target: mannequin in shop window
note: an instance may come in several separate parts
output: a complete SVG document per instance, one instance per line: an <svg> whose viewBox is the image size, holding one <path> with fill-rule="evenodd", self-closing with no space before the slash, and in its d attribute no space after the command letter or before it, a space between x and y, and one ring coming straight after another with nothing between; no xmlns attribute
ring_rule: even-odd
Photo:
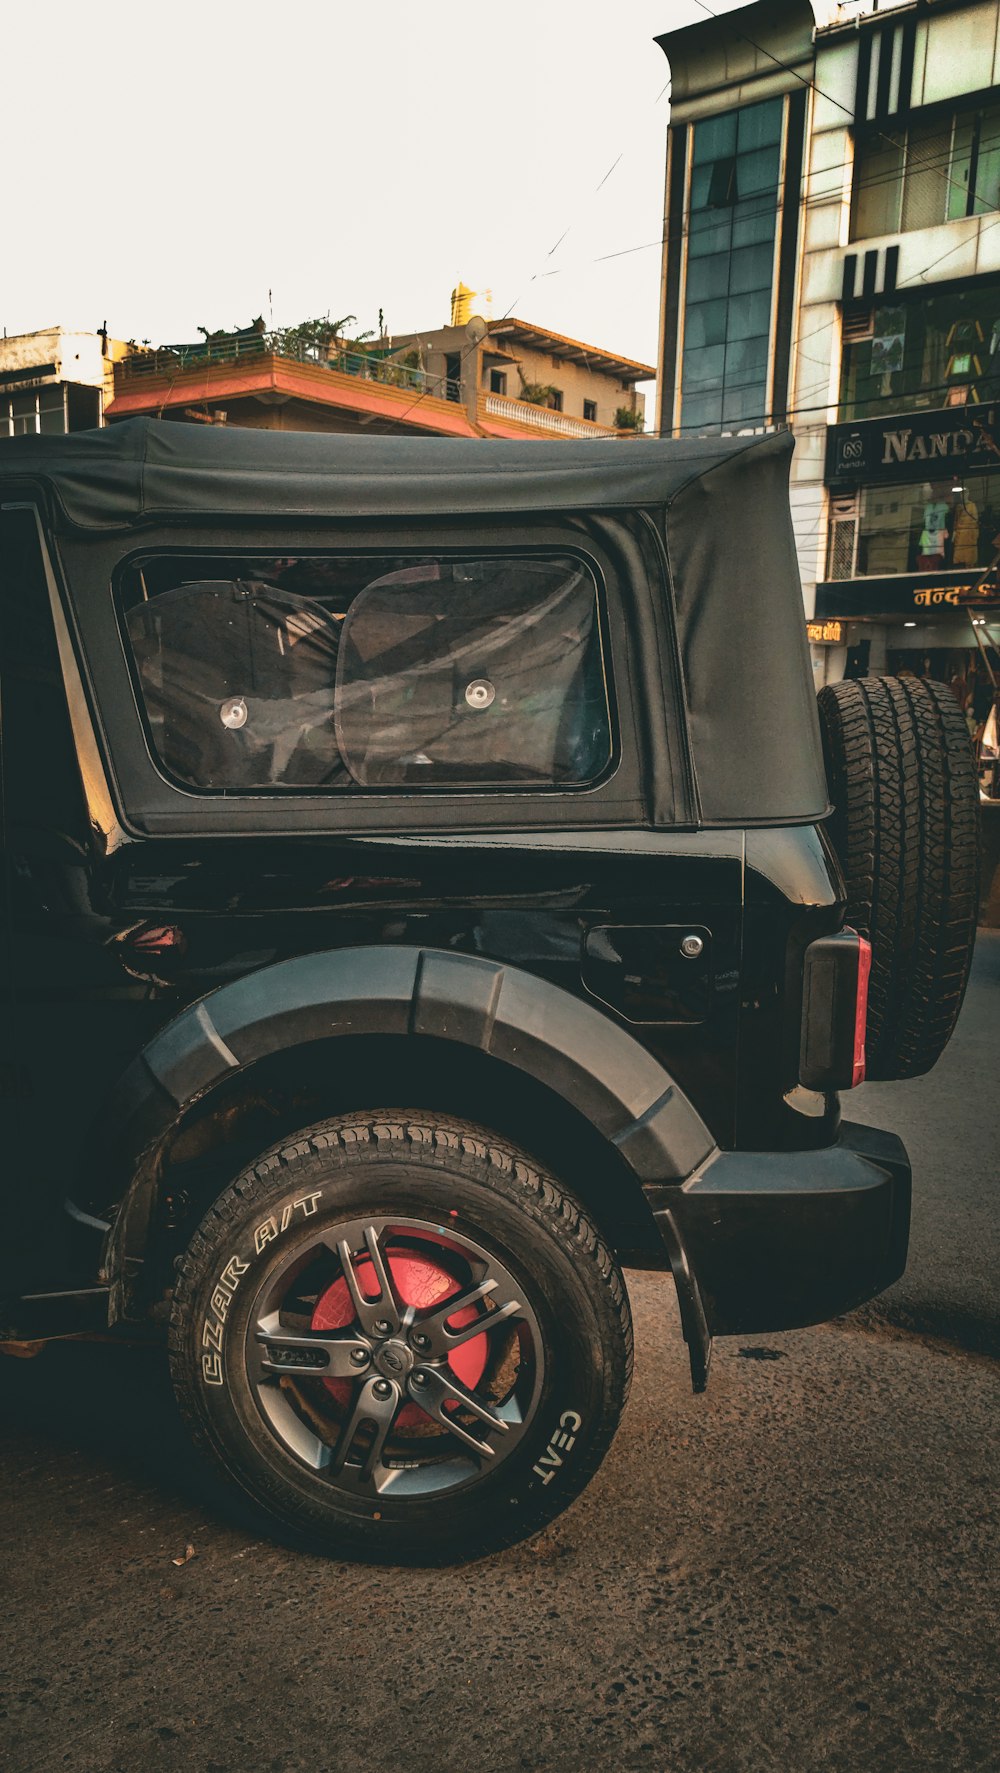
<svg viewBox="0 0 1000 1773"><path fill-rule="evenodd" d="M955 508L952 538L952 560L955 567L976 567L979 558L980 515L977 505L964 490L958 495Z"/></svg>
<svg viewBox="0 0 1000 1773"><path fill-rule="evenodd" d="M945 566L949 537L948 525L952 507L945 488L941 486L927 487L929 495L923 507L921 532L919 537L916 567L918 571L939 570Z"/></svg>

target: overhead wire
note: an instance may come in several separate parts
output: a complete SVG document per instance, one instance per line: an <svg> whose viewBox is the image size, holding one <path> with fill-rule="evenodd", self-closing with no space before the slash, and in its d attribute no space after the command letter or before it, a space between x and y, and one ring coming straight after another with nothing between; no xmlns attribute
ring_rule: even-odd
<svg viewBox="0 0 1000 1773"><path fill-rule="evenodd" d="M572 266L544 268L579 223L579 215L563 229L526 285L569 273L589 265L609 262L618 258L663 247L666 237L663 232L658 239L594 255ZM738 36L774 64L854 120L853 110L820 86L815 78L804 75L743 32L736 30ZM939 172L947 184L967 195L967 188L944 171L953 158L950 148L948 154L916 166L918 172ZM964 245L964 240L904 279L896 288L918 281ZM592 201L616 171L627 150L622 147L594 188L587 202ZM823 168L809 178L825 177L834 172L847 170L857 164L853 157ZM403 424L431 390L426 386L405 411L390 423ZM792 351L800 353L802 344L825 329L829 322L824 320L816 328L793 341ZM891 172L866 182L867 188L893 183L903 175L899 172ZM800 416L807 412L828 410L832 401L807 408L786 409L788 416ZM895 150L901 146L899 140L878 129L872 133ZM523 289L499 318L501 322L512 316L523 298ZM477 349L481 340L474 339L459 353L460 365ZM719 23L724 16L717 13L703 0L694 0L702 11ZM830 193L809 192L805 198L806 207L826 200ZM651 101L654 109L670 87L669 79ZM681 237L691 237L690 214L682 227ZM805 354L807 360L823 368L822 361ZM757 384L733 384L734 392ZM1000 224L998 217L983 233ZM681 425L670 430L697 428Z"/></svg>
<svg viewBox="0 0 1000 1773"><path fill-rule="evenodd" d="M774 55L758 42L737 29L736 34L740 39L808 88L812 90L850 118L853 123L857 121L854 109L821 88L814 78L803 75L786 61ZM730 18L729 14L721 15L715 12L706 4L706 0L694 0L695 4L718 23L724 18ZM871 132L894 148L898 146L894 139L879 128ZM957 189L964 190L962 184L946 176L948 184L953 184Z"/></svg>
<svg viewBox="0 0 1000 1773"><path fill-rule="evenodd" d="M551 259L579 221L579 214L570 221L547 252L538 269L531 274L525 289L541 278L543 265ZM585 201L585 208L609 181L628 150L626 146L621 148L612 162ZM407 409L389 423L402 424L429 394L429 388L425 387ZM478 347L482 338L473 338L459 354L459 369ZM498 325L511 317L521 301L524 293L523 289L494 324ZM652 109L657 106L670 89L672 81L668 78L652 101Z"/></svg>

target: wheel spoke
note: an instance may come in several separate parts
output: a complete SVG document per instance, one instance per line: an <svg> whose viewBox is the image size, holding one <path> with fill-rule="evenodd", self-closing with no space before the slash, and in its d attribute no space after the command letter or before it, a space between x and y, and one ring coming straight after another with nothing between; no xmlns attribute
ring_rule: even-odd
<svg viewBox="0 0 1000 1773"><path fill-rule="evenodd" d="M353 1409L334 1448L327 1470L330 1476L348 1477L365 1484L373 1484L376 1489L380 1488L376 1473L381 1464L381 1455L401 1400L399 1388L395 1384L389 1385L385 1397L378 1396L377 1389L381 1382L373 1376L361 1387ZM347 1465L348 1457L361 1427L366 1423L373 1424L374 1434L365 1451L359 1471Z"/></svg>
<svg viewBox="0 0 1000 1773"><path fill-rule="evenodd" d="M255 1335L261 1347L260 1364L266 1373L294 1374L297 1378L358 1378L370 1359L370 1347L353 1328L340 1332L313 1333L294 1333L281 1328L278 1313L258 1320Z"/></svg>
<svg viewBox="0 0 1000 1773"><path fill-rule="evenodd" d="M363 1227L365 1253L371 1264L379 1289L379 1296L373 1300L366 1297L361 1288L355 1266L355 1259L351 1242L344 1238L339 1239L336 1246L345 1278L360 1325L369 1334L376 1334L375 1324L386 1322L393 1331L398 1330L404 1315L404 1309L397 1297L390 1272L380 1250L377 1229L370 1224Z"/></svg>
<svg viewBox="0 0 1000 1773"><path fill-rule="evenodd" d="M271 1270L248 1314L245 1345L246 1371L262 1418L281 1445L319 1481L379 1508L387 1493L400 1500L445 1495L497 1473L534 1420L546 1373L545 1345L526 1277L523 1282L493 1253L456 1226L374 1210L363 1216L357 1208L350 1219L319 1221L312 1246L297 1242Z"/></svg>
<svg viewBox="0 0 1000 1773"><path fill-rule="evenodd" d="M523 1308L520 1300L514 1297L498 1304L494 1298L499 1283L495 1278L487 1278L464 1294L447 1300L426 1316L417 1319L414 1327L427 1341L429 1353L436 1357L446 1357L452 1351L478 1335L490 1332L502 1322L521 1312ZM488 1300L493 1307L476 1317L475 1321L457 1329L449 1328L449 1321L460 1312Z"/></svg>
<svg viewBox="0 0 1000 1773"><path fill-rule="evenodd" d="M510 1424L491 1406L482 1402L451 1373L435 1367L421 1370L426 1383L417 1389L411 1384L410 1395L429 1415L447 1429L466 1446L472 1448L485 1460L493 1459L496 1450L490 1443L475 1436L456 1420L454 1409L445 1408L448 1403L465 1408L488 1427L505 1435L510 1431Z"/></svg>

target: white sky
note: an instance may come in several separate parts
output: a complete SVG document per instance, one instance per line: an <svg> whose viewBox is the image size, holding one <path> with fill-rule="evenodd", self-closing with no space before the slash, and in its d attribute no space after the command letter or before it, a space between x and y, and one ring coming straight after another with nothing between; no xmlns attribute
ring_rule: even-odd
<svg viewBox="0 0 1000 1773"><path fill-rule="evenodd" d="M13 335L56 323L162 343L197 337L196 329L246 324L258 313L282 326L321 314L357 314L359 328L376 328L379 307L396 333L446 324L450 291L457 280L493 292L493 307L653 364L656 358L668 68L653 34L706 17L696 0L550 0L489 10L427 0L381 0L369 10L302 0L264 6L251 0L110 0L92 7L75 0L7 0L0 24L8 159L0 240L0 328ZM708 0L714 11L729 11L733 0Z"/></svg>

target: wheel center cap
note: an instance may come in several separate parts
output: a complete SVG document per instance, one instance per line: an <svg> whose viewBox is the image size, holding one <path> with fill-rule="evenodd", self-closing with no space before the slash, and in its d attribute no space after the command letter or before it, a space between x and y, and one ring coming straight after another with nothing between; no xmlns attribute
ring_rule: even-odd
<svg viewBox="0 0 1000 1773"><path fill-rule="evenodd" d="M408 1346L402 1341L391 1339L376 1349L373 1355L373 1364L385 1377L400 1382L409 1374L415 1363L414 1357Z"/></svg>

